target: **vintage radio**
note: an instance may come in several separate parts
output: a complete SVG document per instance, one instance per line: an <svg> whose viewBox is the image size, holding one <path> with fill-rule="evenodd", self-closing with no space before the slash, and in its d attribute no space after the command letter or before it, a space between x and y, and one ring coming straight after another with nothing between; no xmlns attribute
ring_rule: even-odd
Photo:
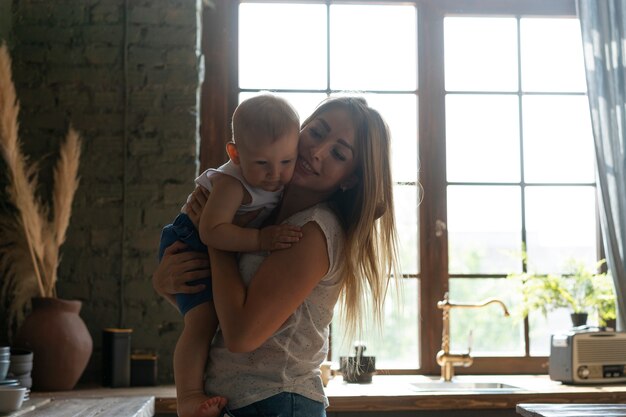
<svg viewBox="0 0 626 417"><path fill-rule="evenodd" d="M588 328L583 330L573 330L565 333L552 335L549 363L549 373L550 379L575 384L613 383L626 381L626 332L605 331L597 328Z"/></svg>

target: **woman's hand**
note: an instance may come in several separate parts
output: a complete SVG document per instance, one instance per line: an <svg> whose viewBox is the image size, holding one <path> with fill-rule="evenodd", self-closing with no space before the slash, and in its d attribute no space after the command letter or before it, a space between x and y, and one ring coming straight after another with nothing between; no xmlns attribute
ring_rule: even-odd
<svg viewBox="0 0 626 417"><path fill-rule="evenodd" d="M160 263L152 276L153 287L157 293L171 301L173 300L173 294L180 293L196 293L204 289L204 285L196 285L192 286L186 285L186 282L206 277L210 274L210 261L207 253L186 251L187 247L184 243L177 241L166 249Z"/></svg>
<svg viewBox="0 0 626 417"><path fill-rule="evenodd" d="M190 219L194 225L198 228L200 221L201 214L210 194L210 192L204 187L200 186L196 186L194 190L189 196L184 206L182 211L187 214Z"/></svg>

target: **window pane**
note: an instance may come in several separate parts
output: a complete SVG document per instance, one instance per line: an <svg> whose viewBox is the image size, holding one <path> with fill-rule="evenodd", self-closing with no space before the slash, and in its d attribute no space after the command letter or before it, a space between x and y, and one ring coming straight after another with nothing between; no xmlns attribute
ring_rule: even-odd
<svg viewBox="0 0 626 417"><path fill-rule="evenodd" d="M419 299L418 295L419 279L401 279L400 303L394 297L396 293L393 283L389 291L385 308L382 332L378 333L377 329L371 328L361 340L368 347L364 355L376 357L376 368L381 369L415 369L419 367L419 324L415 317L419 317ZM344 340L346 332L338 311L336 310L332 326L332 361L338 366L340 356L354 356L354 340ZM368 316L366 323L373 323Z"/></svg>
<svg viewBox="0 0 626 417"><path fill-rule="evenodd" d="M418 172L417 108L417 97L413 94L361 94L368 102L371 107L378 110L389 126L392 144L392 170L393 180L397 182L417 182Z"/></svg>
<svg viewBox="0 0 626 417"><path fill-rule="evenodd" d="M520 24L521 44L522 87L524 91L541 91L552 92L561 91L586 92L586 84L579 19L539 18L522 18Z"/></svg>
<svg viewBox="0 0 626 417"><path fill-rule="evenodd" d="M418 187L415 185L396 185L394 188L394 202L399 242L400 260L403 274L418 274L419 259L418 240L419 236L418 221Z"/></svg>
<svg viewBox="0 0 626 417"><path fill-rule="evenodd" d="M326 71L327 57L326 6L311 4L270 4L244 3L239 6L239 84L241 88L257 88L270 89L275 88L290 89L326 89L327 85ZM306 65L303 65L303 53L306 53Z"/></svg>
<svg viewBox="0 0 626 417"><path fill-rule="evenodd" d="M569 330L572 326L569 309L564 308L550 312L546 318L539 312L529 313L529 319L530 351L531 356L549 356L550 352L550 337L552 334L559 333ZM591 319L589 323L591 326Z"/></svg>
<svg viewBox="0 0 626 417"><path fill-rule="evenodd" d="M300 119L300 123L304 122L305 119L312 114L314 110L327 96L323 93L298 93L276 92L272 92L272 94L285 98L297 111ZM263 93L265 91L261 91L257 92L241 92L239 95L239 100L240 102L250 97Z"/></svg>
<svg viewBox="0 0 626 417"><path fill-rule="evenodd" d="M394 90L415 91L417 83L416 10L414 6L387 5L330 5L330 23L331 51L330 68L331 88L338 90Z"/></svg>
<svg viewBox="0 0 626 417"><path fill-rule="evenodd" d="M515 356L522 356L524 352L524 343L523 322L510 317L506 317L500 305L490 305L482 308L472 309L453 308L450 312L450 343L452 352L466 352L470 345L474 356L496 356L500 355ZM497 298L504 302L508 309L512 310L513 305L519 302L519 297L514 287L514 283L506 279L497 279L481 278L465 279L455 278L450 280L449 286L451 302L478 304L489 298Z"/></svg>
<svg viewBox="0 0 626 417"><path fill-rule="evenodd" d="M595 179L594 147L587 96L524 96L523 101L524 139L524 169L526 182L563 182L567 183L580 182L593 183Z"/></svg>
<svg viewBox="0 0 626 417"><path fill-rule="evenodd" d="M446 99L446 153L447 179L451 182L518 182L520 177L518 100L516 96L492 95L465 95L447 94Z"/></svg>
<svg viewBox="0 0 626 417"><path fill-rule="evenodd" d="M353 94L339 93L330 96L339 96L354 95L365 98L370 106L378 111L389 126L392 144L391 149L392 173L394 182L417 182L418 173L417 116L417 98L415 94L377 94L367 93Z"/></svg>
<svg viewBox="0 0 626 417"><path fill-rule="evenodd" d="M568 263L572 258L589 265L593 265L597 261L596 246L595 187L560 187L556 186L534 187L528 186L526 190L526 215L528 272L542 274L567 272Z"/></svg>
<svg viewBox="0 0 626 417"><path fill-rule="evenodd" d="M515 18L448 17L444 19L445 83L446 91L518 91L517 37L517 23Z"/></svg>
<svg viewBox="0 0 626 417"><path fill-rule="evenodd" d="M449 270L451 274L508 273L521 270L520 254L521 250L521 200L519 188L510 186L447 186L449 253Z"/></svg>

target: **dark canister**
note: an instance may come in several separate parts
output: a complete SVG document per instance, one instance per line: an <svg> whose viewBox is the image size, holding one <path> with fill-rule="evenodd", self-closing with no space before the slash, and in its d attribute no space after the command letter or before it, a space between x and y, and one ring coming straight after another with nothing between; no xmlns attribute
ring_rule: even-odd
<svg viewBox="0 0 626 417"><path fill-rule="evenodd" d="M131 369L131 341L132 329L108 328L103 330L103 346L102 350L103 364L103 385L111 387L126 387L130 386Z"/></svg>
<svg viewBox="0 0 626 417"><path fill-rule="evenodd" d="M153 386L157 385L157 355L153 353L136 352L131 355L131 386Z"/></svg>
<svg viewBox="0 0 626 417"><path fill-rule="evenodd" d="M363 354L366 349L365 345L358 342L355 346L355 356L344 357L340 357L340 371L342 372L344 381L351 383L370 383L376 371L375 364L375 356L364 356Z"/></svg>

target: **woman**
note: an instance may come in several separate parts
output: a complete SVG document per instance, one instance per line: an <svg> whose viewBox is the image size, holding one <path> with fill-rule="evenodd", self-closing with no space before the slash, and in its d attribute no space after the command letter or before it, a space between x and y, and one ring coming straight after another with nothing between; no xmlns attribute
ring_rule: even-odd
<svg viewBox="0 0 626 417"><path fill-rule="evenodd" d="M381 116L362 99L344 97L325 100L304 123L300 134L297 167L271 222L277 224L285 222L302 227L303 238L291 248L270 253L247 253L241 255L238 266L235 254L209 249L215 306L220 324L220 330L213 342L207 368L206 393L228 397L228 412L235 416L261 415L302 416L324 416L327 403L318 368L327 355L329 326L338 297L342 297L342 310L351 335L362 327L362 313L367 306L365 300L369 300L376 317L380 319L390 276L398 276L396 265L396 241L389 156L389 132ZM165 296L184 287L184 282L193 279L198 269L208 268L208 261L201 254L175 253L178 248L174 247L153 277L155 289ZM188 205L188 212L196 216L205 199L200 195Z"/></svg>

